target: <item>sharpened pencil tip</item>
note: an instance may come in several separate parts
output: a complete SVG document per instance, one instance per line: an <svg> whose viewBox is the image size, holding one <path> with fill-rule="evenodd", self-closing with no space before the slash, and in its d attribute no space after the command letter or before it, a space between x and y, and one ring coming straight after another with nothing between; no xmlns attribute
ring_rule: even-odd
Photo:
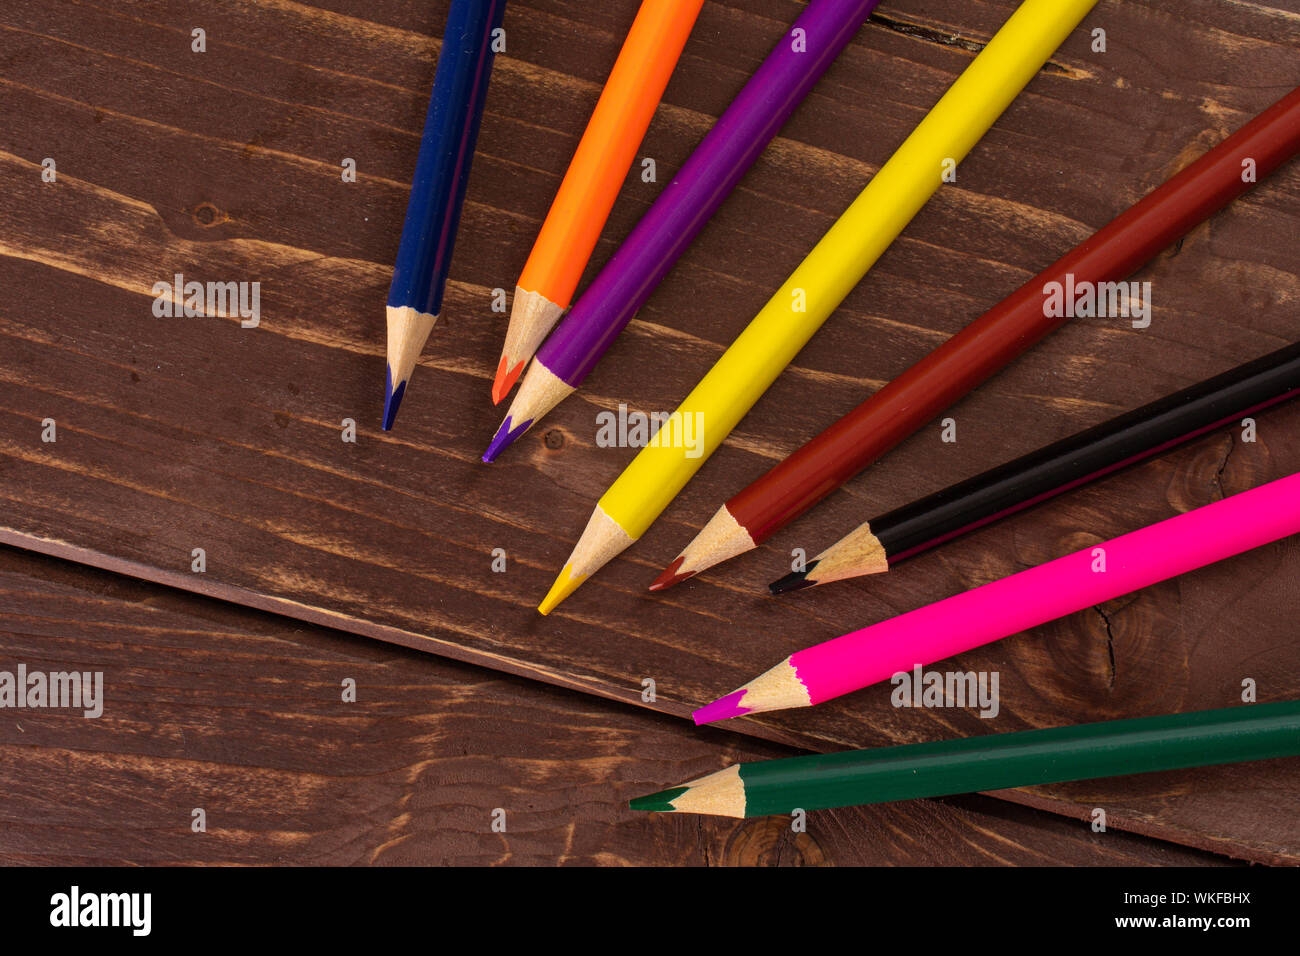
<svg viewBox="0 0 1300 956"><path fill-rule="evenodd" d="M635 810L665 812L671 812L676 809L671 801L685 793L688 788L684 786L680 786L632 799L629 803L629 808Z"/></svg>
<svg viewBox="0 0 1300 956"><path fill-rule="evenodd" d="M586 579L588 575L577 575L573 573L572 564L566 564L557 577L547 595L539 605L537 609L542 615L546 615L574 592Z"/></svg>
<svg viewBox="0 0 1300 956"><path fill-rule="evenodd" d="M492 388L492 399L494 405L499 404L506 395L511 391L525 367L525 362L518 362L512 368L508 364L508 358L504 353L501 357Z"/></svg>
<svg viewBox="0 0 1300 956"><path fill-rule="evenodd" d="M660 591L665 590L679 583L695 576L696 572L678 573L685 556L679 556L662 572L648 588L652 591Z"/></svg>
<svg viewBox="0 0 1300 956"><path fill-rule="evenodd" d="M740 702L748 692L744 689L739 689L694 711L692 717L696 725L701 725L745 715L751 712L749 708L742 706Z"/></svg>
<svg viewBox="0 0 1300 956"><path fill-rule="evenodd" d="M531 427L532 420L525 421L522 425L512 429L512 419L508 414L500 426L482 457L482 462L491 463L521 435Z"/></svg>
<svg viewBox="0 0 1300 956"><path fill-rule="evenodd" d="M391 367L386 367L385 397L382 424L383 430L387 431L391 429L403 397L406 385L405 380L398 384L396 388L393 387Z"/></svg>
<svg viewBox="0 0 1300 956"><path fill-rule="evenodd" d="M803 571L790 573L768 585L771 594L776 595L811 587L816 585L817 580L809 580L809 576L816 567L818 562L814 561L808 564Z"/></svg>

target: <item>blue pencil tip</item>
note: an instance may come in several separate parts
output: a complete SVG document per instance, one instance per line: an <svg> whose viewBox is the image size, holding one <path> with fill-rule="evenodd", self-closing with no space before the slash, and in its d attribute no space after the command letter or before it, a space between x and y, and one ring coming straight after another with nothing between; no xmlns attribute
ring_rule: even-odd
<svg viewBox="0 0 1300 956"><path fill-rule="evenodd" d="M391 430L394 420L403 397L406 385L405 380L394 389L392 382L391 368L386 368L385 396L382 427L386 431Z"/></svg>
<svg viewBox="0 0 1300 956"><path fill-rule="evenodd" d="M516 428L511 428L512 420L510 416L506 416L482 457L482 461L486 463L493 463L501 452L511 444L533 424L531 419Z"/></svg>

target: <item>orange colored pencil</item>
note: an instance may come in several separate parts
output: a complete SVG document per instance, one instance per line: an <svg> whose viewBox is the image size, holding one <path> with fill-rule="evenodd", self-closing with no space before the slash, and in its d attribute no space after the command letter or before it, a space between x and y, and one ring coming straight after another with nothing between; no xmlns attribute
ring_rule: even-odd
<svg viewBox="0 0 1300 956"><path fill-rule="evenodd" d="M700 10L704 0L643 0L517 283L509 326L491 393L496 404L510 391L527 363L555 323L568 306Z"/></svg>

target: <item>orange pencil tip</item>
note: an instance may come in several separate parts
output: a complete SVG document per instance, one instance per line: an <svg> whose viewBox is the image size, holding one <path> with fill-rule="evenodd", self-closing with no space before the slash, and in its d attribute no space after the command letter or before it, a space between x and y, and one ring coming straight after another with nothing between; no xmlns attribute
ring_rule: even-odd
<svg viewBox="0 0 1300 956"><path fill-rule="evenodd" d="M504 397L511 391L525 367L525 363L521 361L512 368L508 366L508 358L505 354L501 356L492 389L492 399L494 404L499 404Z"/></svg>

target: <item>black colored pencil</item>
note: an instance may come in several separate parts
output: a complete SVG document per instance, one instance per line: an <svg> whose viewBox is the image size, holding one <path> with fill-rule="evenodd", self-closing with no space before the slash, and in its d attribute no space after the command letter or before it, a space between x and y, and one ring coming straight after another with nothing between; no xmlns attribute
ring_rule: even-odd
<svg viewBox="0 0 1300 956"><path fill-rule="evenodd" d="M1300 343L1296 343L1045 447L866 522L813 559L804 570L787 575L769 586L773 594L887 570L893 565L968 532L1169 449L1205 433L1300 394Z"/></svg>

